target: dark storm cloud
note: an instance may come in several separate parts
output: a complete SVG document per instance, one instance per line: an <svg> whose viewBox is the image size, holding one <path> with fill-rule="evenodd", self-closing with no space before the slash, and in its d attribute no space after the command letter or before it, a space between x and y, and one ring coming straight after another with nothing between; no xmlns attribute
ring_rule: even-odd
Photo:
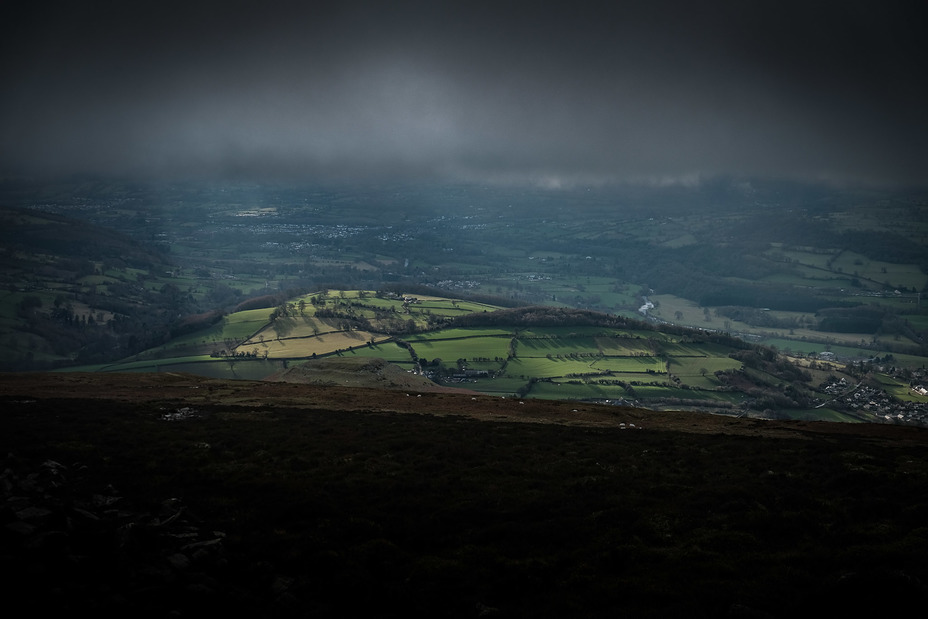
<svg viewBox="0 0 928 619"><path fill-rule="evenodd" d="M327 3L219 2L53 3L7 12L3 34L2 163L9 172L295 176L305 178L388 176L465 178L551 184L621 180L673 182L717 173L847 180L925 182L928 178L924 21L920 13L889 2L651 2L582 3L476 2Z"/></svg>

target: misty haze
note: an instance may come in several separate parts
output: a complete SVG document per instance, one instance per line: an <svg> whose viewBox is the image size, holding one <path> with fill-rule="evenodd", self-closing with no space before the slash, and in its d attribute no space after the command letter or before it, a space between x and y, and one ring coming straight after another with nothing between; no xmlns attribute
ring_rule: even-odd
<svg viewBox="0 0 928 619"><path fill-rule="evenodd" d="M29 608L159 616L228 611L270 616L788 616L836 609L849 616L900 609L925 597L925 427L928 423L928 96L925 12L896 2L569 2L227 2L58 3L7 8L0 39L0 436L5 459L2 557L15 566L14 588Z"/></svg>

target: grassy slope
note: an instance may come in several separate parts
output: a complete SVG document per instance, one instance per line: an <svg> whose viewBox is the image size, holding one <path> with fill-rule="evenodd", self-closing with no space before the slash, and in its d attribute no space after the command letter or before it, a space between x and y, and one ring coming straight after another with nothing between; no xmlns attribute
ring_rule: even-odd
<svg viewBox="0 0 928 619"><path fill-rule="evenodd" d="M387 334L358 329L344 330L345 318L316 315L333 309L347 317L361 315L373 325L385 313L422 326L441 306L456 313L470 309L482 316L487 307L434 297L423 297L420 303L405 305L401 299L384 299L352 290L305 296L304 312L270 321L270 309L247 310L228 315L218 324L116 364L76 369L101 371L185 371L213 377L258 379L312 357L381 357L408 369L416 369L415 359L424 360L423 369L436 369L438 364L448 373L459 372L461 360L467 370L487 371L490 376L472 377L462 386L487 393L549 399L603 399L636 401L649 408L700 409L726 413L745 402L745 395L729 391L715 372L742 369L742 363L728 356L736 349L718 343L693 341L688 334L665 333L635 326L600 327L581 323L558 326L503 326L456 327L402 336L409 347L398 346ZM783 379L753 371L754 376L776 387ZM217 350L228 348L235 356L209 356ZM823 412L822 419L834 419L836 414ZM308 302L316 296L317 305Z"/></svg>

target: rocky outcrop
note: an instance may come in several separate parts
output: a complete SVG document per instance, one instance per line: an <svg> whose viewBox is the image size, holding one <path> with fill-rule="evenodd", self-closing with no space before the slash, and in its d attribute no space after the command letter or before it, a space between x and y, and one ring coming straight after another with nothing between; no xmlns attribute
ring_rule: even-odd
<svg viewBox="0 0 928 619"><path fill-rule="evenodd" d="M167 498L147 509L134 504L111 485L96 489L84 486L81 473L87 468L79 464L67 466L51 460L31 462L8 456L0 476L2 539L0 561L10 568L3 587L32 611L93 610L98 614L157 616L185 614L190 611L258 607L274 601L273 581L265 591L251 587L240 575L250 568L231 564L227 555L225 534L204 524L177 498Z"/></svg>

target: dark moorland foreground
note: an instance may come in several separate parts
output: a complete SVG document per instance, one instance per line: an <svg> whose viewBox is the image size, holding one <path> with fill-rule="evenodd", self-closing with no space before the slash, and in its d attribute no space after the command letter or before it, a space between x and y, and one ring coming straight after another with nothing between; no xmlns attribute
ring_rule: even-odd
<svg viewBox="0 0 928 619"><path fill-rule="evenodd" d="M502 617L785 617L826 611L831 616L894 616L928 597L928 431L892 425L768 421L442 392L424 393L211 379L177 374L0 374L0 446L3 455L2 560L7 567L5 606L36 612L85 611L95 616L235 616Z"/></svg>

